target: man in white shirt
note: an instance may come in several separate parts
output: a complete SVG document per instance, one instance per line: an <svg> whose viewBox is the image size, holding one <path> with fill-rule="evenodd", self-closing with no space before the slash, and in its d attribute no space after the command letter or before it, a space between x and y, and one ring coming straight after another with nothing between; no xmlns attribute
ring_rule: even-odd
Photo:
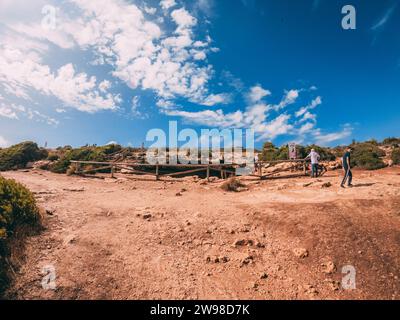
<svg viewBox="0 0 400 320"><path fill-rule="evenodd" d="M310 154L306 157L306 159L310 158L311 159L311 163L312 169L311 177L318 177L318 164L320 157L320 155L314 150L316 149L311 149L311 150Z"/></svg>

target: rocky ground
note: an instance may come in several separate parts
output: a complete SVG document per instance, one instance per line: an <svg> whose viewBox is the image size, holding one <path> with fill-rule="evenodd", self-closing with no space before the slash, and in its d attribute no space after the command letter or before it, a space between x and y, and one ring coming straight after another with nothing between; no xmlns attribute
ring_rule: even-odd
<svg viewBox="0 0 400 320"><path fill-rule="evenodd" d="M221 180L210 183L196 182L191 177L157 182L150 177L141 177L137 180L120 175L115 179L97 179L65 176L38 170L5 172L1 174L23 183L34 192L39 204L45 211L45 229L41 234L27 239L24 259L16 261L15 279L6 297L13 299L400 299L400 168L389 168L373 172L354 171L354 189L343 189L339 187L341 171L330 171L319 180L306 177L267 180L243 179L249 190L238 193L225 192L220 188ZM347 290L341 286L342 268L349 265L355 267L355 290ZM56 290L42 289L43 267L54 266Z"/></svg>

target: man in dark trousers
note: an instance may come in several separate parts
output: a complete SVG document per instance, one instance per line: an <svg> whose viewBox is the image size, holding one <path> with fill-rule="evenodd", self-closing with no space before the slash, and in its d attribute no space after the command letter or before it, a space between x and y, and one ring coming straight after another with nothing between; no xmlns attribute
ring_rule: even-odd
<svg viewBox="0 0 400 320"><path fill-rule="evenodd" d="M348 182L348 187L352 187L352 175L350 163L350 157L351 149L352 148L348 147L342 159L342 164L344 172L344 177L341 184L341 186L343 189L346 182L347 180Z"/></svg>

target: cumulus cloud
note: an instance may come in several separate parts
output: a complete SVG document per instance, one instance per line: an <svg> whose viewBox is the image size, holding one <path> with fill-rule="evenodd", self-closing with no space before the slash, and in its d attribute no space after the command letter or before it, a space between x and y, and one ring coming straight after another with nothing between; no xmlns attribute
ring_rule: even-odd
<svg viewBox="0 0 400 320"><path fill-rule="evenodd" d="M229 95L209 93L208 83L213 74L213 67L206 63L207 54L216 50L209 47L212 41L208 35L205 39L195 39L193 29L198 23L197 18L184 8L179 8L174 0L161 1L160 6L165 10L174 8L166 17L177 27L173 30L161 29L154 19L148 20L144 14L156 14L156 8L145 6L141 9L133 3L119 0L68 0L69 8L61 11L57 19L59 27L47 30L42 28L39 20L34 20L27 23L8 23L7 28L13 33L6 49L4 43L0 49L8 51L8 55L0 61L6 66L0 73L0 83L7 91L15 96L29 99L28 91L33 89L45 95L53 95L68 105L82 111L93 112L100 110L115 110L121 100L118 95L110 94L111 84L107 79L97 84L97 79L77 70L69 63L54 71L42 61L43 54L49 49L49 43L62 49L89 50L95 55L93 65L106 64L111 66L113 76L122 80L132 89L152 90L161 100L172 100L179 98L185 98L194 103L209 106L219 103L227 103ZM58 85L58 78L66 80L68 84L63 88ZM30 41L31 50L23 50L25 40ZM15 34L20 38L18 47L13 41ZM16 75L9 74L12 67L17 69Z"/></svg>
<svg viewBox="0 0 400 320"><path fill-rule="evenodd" d="M248 94L248 98L250 101L250 102L254 103L259 101L266 96L270 95L272 93L268 90L266 90L261 87L262 86L256 85L250 89L250 91Z"/></svg>
<svg viewBox="0 0 400 320"><path fill-rule="evenodd" d="M310 104L300 109L295 113L296 117L300 117L308 113L308 111L313 109L317 107L318 105L322 104L322 98L319 96L312 100Z"/></svg>
<svg viewBox="0 0 400 320"><path fill-rule="evenodd" d="M101 95L96 85L96 77L90 77L85 73L76 73L72 64L67 64L59 68L56 72L52 72L48 66L26 56L23 52L8 45L1 44L0 47L0 85L10 92L20 97L28 97L28 90L33 89L44 95L57 97L67 106L76 108L82 111L93 112L102 109L115 109L118 97L111 94Z"/></svg>
<svg viewBox="0 0 400 320"><path fill-rule="evenodd" d="M322 145L324 146L336 141L347 138L352 135L353 128L348 124L346 124L343 128L342 130L336 132L328 133L322 133L321 129L316 129L313 133L314 139L316 144Z"/></svg>
<svg viewBox="0 0 400 320"><path fill-rule="evenodd" d="M176 4L175 0L163 0L161 1L160 2L160 6L165 10L167 10L172 7L176 6Z"/></svg>
<svg viewBox="0 0 400 320"><path fill-rule="evenodd" d="M282 109L291 104L295 103L297 99L299 96L299 90L288 90L290 91L286 91L284 96L280 103L273 108L278 111L278 110Z"/></svg>
<svg viewBox="0 0 400 320"><path fill-rule="evenodd" d="M213 106L217 104L227 104L231 102L231 98L230 94L222 93L224 94L211 94L207 97L205 99L201 104L207 106Z"/></svg>
<svg viewBox="0 0 400 320"><path fill-rule="evenodd" d="M4 148L9 146L10 144L8 140L7 140L2 136L0 136L0 148Z"/></svg>
<svg viewBox="0 0 400 320"><path fill-rule="evenodd" d="M16 112L17 110L13 104L9 105L4 104L6 103L0 102L0 117L4 117L5 118L18 120L17 112Z"/></svg>

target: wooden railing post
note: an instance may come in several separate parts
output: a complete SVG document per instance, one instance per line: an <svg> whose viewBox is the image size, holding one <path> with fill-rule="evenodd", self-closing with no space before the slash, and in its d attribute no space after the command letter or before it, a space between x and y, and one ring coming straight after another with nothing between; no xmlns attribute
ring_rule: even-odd
<svg viewBox="0 0 400 320"><path fill-rule="evenodd" d="M157 162L156 167L156 180L159 180L159 166Z"/></svg>
<svg viewBox="0 0 400 320"><path fill-rule="evenodd" d="M113 164L111 167L111 178L115 178L114 177L115 166Z"/></svg>
<svg viewBox="0 0 400 320"><path fill-rule="evenodd" d="M210 175L210 167L211 166L207 165L207 181L209 181Z"/></svg>

